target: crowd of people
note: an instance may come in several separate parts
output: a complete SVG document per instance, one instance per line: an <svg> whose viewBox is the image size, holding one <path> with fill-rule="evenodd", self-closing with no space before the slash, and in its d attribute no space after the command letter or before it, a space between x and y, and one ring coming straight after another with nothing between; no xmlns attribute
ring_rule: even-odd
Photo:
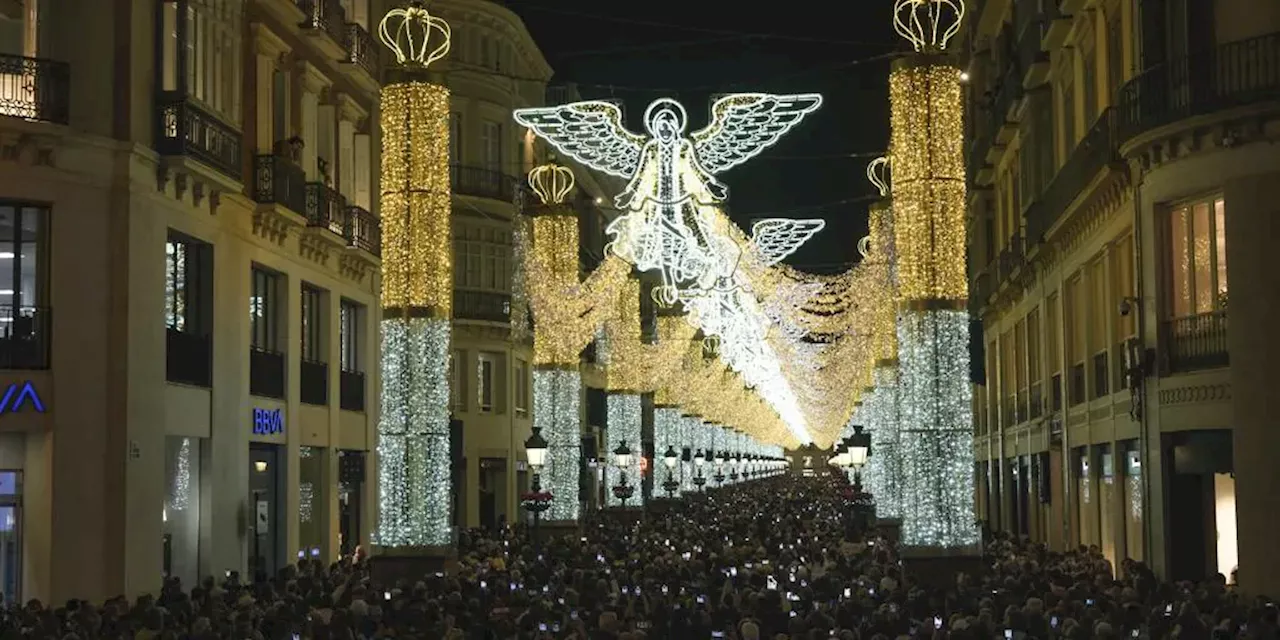
<svg viewBox="0 0 1280 640"><path fill-rule="evenodd" d="M1125 561L1116 576L1096 548L1061 554L1003 537L986 543L986 570L958 576L950 587L927 586L903 568L893 544L876 533L849 526L848 489L843 476L777 477L717 490L638 521L606 516L587 520L576 534L534 540L525 526L469 531L460 537L457 571L423 576L412 583L376 584L362 559L348 559L329 565L305 560L271 578L243 582L236 575L191 586L169 579L160 593L130 601L122 597L99 604L74 601L54 606L34 601L0 615L0 638L83 640L234 640L507 639L637 640L653 638L756 640L942 638L966 639L1277 638L1277 612L1271 601L1238 597L1221 577L1199 584L1163 584L1143 565Z"/></svg>

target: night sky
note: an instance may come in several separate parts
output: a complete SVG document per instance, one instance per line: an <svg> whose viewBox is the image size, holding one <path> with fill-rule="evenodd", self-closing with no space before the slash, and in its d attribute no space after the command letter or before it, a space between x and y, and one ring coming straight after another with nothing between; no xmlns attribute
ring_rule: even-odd
<svg viewBox="0 0 1280 640"><path fill-rule="evenodd" d="M857 258L855 242L867 232L867 211L873 191L865 177L866 162L886 149L888 137L887 55L903 47L890 24L892 0L794 0L790 2L728 2L724 0L507 0L503 3L521 16L555 71L553 84L576 82L584 98L610 98L624 101L628 128L643 132L640 119L647 104L658 97L675 97L687 107L692 131L706 124L712 95L737 91L785 93L818 92L825 96L824 106L762 155L720 177L731 189L728 207L733 218L746 229L758 217L825 218L828 228L787 261L806 270L834 272Z"/></svg>

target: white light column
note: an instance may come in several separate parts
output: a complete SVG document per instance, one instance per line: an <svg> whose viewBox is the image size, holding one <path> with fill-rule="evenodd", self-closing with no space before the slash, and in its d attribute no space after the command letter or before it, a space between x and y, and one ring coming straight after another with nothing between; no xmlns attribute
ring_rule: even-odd
<svg viewBox="0 0 1280 640"><path fill-rule="evenodd" d="M624 392L609 392L606 396L608 447L607 454L609 458L605 476L606 482L606 506L623 506L623 501L614 495L613 488L619 485L624 473L629 485L634 487L634 493L626 501L627 506L643 506L644 502L643 494L641 490L640 461L642 457L642 400L639 394ZM619 468L613 458L613 451L623 442L631 451L630 464L625 468Z"/></svg>
<svg viewBox="0 0 1280 640"><path fill-rule="evenodd" d="M570 521L578 519L580 508L579 498L581 451L580 409L582 386L581 375L576 367L539 367L533 371L533 421L548 442L546 464L541 476L543 488L554 496L544 518L551 521Z"/></svg>

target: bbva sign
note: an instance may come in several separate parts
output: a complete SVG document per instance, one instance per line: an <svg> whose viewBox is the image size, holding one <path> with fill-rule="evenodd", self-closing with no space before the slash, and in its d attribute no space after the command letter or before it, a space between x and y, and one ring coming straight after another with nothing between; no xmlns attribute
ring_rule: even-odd
<svg viewBox="0 0 1280 640"><path fill-rule="evenodd" d="M46 409L44 404L31 381L26 381L22 383L13 383L9 384L0 400L0 414L9 413L15 413L29 409L39 413L44 413Z"/></svg>

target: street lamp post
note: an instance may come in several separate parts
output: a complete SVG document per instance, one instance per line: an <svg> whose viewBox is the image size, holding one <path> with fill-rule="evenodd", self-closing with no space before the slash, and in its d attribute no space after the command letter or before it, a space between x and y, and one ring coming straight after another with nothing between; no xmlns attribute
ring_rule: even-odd
<svg viewBox="0 0 1280 640"><path fill-rule="evenodd" d="M634 485L629 485L626 470L630 465L632 452L624 439L614 451L615 463L619 470L620 475L619 484L612 488L614 494L622 503L622 507L625 511L627 501L634 493Z"/></svg>
<svg viewBox="0 0 1280 640"><path fill-rule="evenodd" d="M846 466L854 468L854 487L857 491L861 492L861 469L867 461L871 446L871 435L863 433L863 425L854 425L854 432L842 443L846 450Z"/></svg>
<svg viewBox="0 0 1280 640"><path fill-rule="evenodd" d="M696 474L692 481L696 485L701 493L706 482L702 470L706 461L706 457L702 449L698 449L694 457L694 462L696 470Z"/></svg>
<svg viewBox="0 0 1280 640"><path fill-rule="evenodd" d="M533 517L534 538L538 538L540 515L550 507L553 497L549 492L543 493L540 481L540 473L545 463L548 450L548 442L540 435L541 427L533 427L531 436L525 441L526 455L528 463L533 473L531 491L522 501L522 505Z"/></svg>
<svg viewBox="0 0 1280 640"><path fill-rule="evenodd" d="M723 471L723 469L725 462L725 456L723 450L716 452L714 460L716 472L714 478L718 486L722 485L725 478Z"/></svg>
<svg viewBox="0 0 1280 640"><path fill-rule="evenodd" d="M667 493L669 498L674 498L676 492L679 488L679 483L674 477L674 470L679 461L679 456L673 446L669 445L668 449L664 455L664 463L668 470L668 478L663 484L663 488Z"/></svg>

